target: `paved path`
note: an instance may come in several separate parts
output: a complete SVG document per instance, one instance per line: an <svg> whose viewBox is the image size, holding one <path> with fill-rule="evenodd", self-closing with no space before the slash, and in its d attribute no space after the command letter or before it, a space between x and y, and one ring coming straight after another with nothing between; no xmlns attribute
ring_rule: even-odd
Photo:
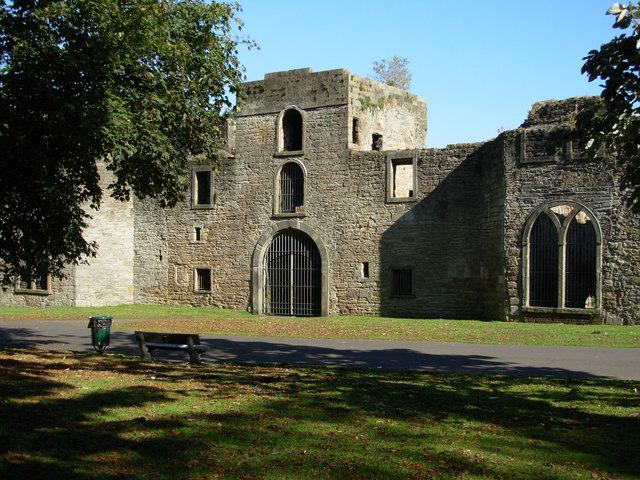
<svg viewBox="0 0 640 480"><path fill-rule="evenodd" d="M347 367L421 371L430 372L462 372L519 375L548 375L568 377L608 377L640 380L640 349L518 346L438 343L419 341L348 340L253 337L231 337L203 336L203 341L209 348L204 358L210 361L245 363L277 363L311 365L334 365ZM56 350L91 351L90 332L85 321L0 321L0 345L27 346ZM110 351L131 354L139 352L132 332L112 331ZM157 358L187 360L187 355L159 352Z"/></svg>

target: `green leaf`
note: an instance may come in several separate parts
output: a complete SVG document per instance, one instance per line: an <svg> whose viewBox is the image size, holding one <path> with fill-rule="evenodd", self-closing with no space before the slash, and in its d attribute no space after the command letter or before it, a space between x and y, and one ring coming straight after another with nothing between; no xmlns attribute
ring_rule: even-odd
<svg viewBox="0 0 640 480"><path fill-rule="evenodd" d="M622 4L618 2L616 2L607 10L607 14L612 14L616 15L620 13L623 9L624 8Z"/></svg>

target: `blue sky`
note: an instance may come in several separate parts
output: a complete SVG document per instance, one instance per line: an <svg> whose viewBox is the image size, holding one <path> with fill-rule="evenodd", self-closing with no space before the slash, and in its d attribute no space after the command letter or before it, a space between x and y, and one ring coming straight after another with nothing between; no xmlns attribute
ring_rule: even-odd
<svg viewBox="0 0 640 480"><path fill-rule="evenodd" d="M580 74L582 59L590 49L596 48L613 38L612 17L604 14L614 0L457 0L453 1L437 0L314 0L240 0L243 8L244 32L259 44L260 50L242 51L240 55L249 80L262 79L265 73L309 66L315 71L345 67L356 75L371 76L372 61L397 55L408 58L413 76L411 91L426 99L428 106L427 144L431 147L439 147L452 143L479 141L494 137L500 128L511 129L521 124L533 102L546 99L599 94L600 88Z"/></svg>

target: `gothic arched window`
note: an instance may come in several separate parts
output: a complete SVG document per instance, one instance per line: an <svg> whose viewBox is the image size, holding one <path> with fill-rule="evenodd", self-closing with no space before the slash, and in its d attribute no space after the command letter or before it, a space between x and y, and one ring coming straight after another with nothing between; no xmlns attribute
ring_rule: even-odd
<svg viewBox="0 0 640 480"><path fill-rule="evenodd" d="M528 221L525 228L523 240L524 258L523 266L524 300L525 307L544 307L586 309L600 308L601 297L600 293L601 233L594 215L586 208L574 202L561 202L539 208Z"/></svg>

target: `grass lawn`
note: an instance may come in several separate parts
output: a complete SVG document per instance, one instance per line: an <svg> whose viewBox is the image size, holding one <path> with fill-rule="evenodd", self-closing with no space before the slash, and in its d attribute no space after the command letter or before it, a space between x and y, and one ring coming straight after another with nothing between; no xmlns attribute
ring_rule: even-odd
<svg viewBox="0 0 640 480"><path fill-rule="evenodd" d="M307 318L256 316L239 310L203 307L152 305L123 305L110 307L74 307L52 308L0 307L0 320L50 319L54 320L85 319L90 315L114 315L114 328L122 330L149 330L199 333L204 334L318 338L358 338L400 340L426 340L430 341L497 344L550 345L614 347L640 347L640 326L540 324L512 322L460 320L424 319L410 319L356 316L344 316Z"/></svg>
<svg viewBox="0 0 640 480"><path fill-rule="evenodd" d="M185 364L145 363L131 357L78 355L0 349L0 478L15 479L217 478L242 479L388 479L467 478L632 479L640 473L640 397L637 382L428 374L327 368L299 368L215 365L192 367Z"/></svg>

